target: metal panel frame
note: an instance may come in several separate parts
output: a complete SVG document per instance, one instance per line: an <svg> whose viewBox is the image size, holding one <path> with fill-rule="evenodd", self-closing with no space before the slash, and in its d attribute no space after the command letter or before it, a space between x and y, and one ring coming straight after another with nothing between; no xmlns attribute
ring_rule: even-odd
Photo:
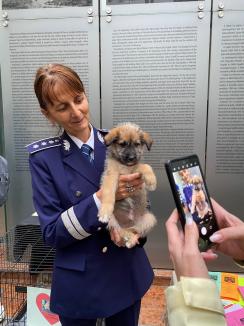
<svg viewBox="0 0 244 326"><path fill-rule="evenodd" d="M244 2L241 0L213 0L213 11L219 11L223 10L224 11L228 10L232 11L239 10L244 10Z"/></svg>
<svg viewBox="0 0 244 326"><path fill-rule="evenodd" d="M148 14L173 13L191 12L206 11L211 11L211 0L195 1L185 1L173 2L151 3L134 4L132 0L132 4L112 5L107 5L105 0L101 0L101 16L112 15L133 15L144 14Z"/></svg>

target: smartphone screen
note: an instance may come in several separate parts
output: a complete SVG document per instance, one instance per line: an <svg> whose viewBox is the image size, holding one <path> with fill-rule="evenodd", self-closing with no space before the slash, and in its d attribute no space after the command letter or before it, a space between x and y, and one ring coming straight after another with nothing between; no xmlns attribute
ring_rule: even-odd
<svg viewBox="0 0 244 326"><path fill-rule="evenodd" d="M182 224L184 227L187 217L191 216L198 226L199 232L199 248L202 252L211 246L211 242L209 238L212 234L218 230L217 224L204 177L202 171L197 155L190 156L172 160L166 163L165 165L167 173L178 211L180 215Z"/></svg>

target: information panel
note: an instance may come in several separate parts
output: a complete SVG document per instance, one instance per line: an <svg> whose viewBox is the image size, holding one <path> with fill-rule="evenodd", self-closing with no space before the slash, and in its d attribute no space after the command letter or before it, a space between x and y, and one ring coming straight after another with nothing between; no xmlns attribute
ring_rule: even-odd
<svg viewBox="0 0 244 326"><path fill-rule="evenodd" d="M244 67L244 8L243 1L224 1L224 8L219 8L219 2L214 4L211 50L210 84L208 125L206 161L206 172L207 180L211 194L216 200L228 210L243 219L243 199L244 177ZM229 259L223 256L222 260L215 261L216 268L220 270L233 270L243 272Z"/></svg>
<svg viewBox="0 0 244 326"><path fill-rule="evenodd" d="M209 113L208 130L207 161L207 172L208 182L212 189L213 194L221 203L239 216L243 216L243 204L244 170L244 62L244 11L225 11L223 17L219 17L219 13L215 12L213 16L213 26L211 56L210 83Z"/></svg>
<svg viewBox="0 0 244 326"><path fill-rule="evenodd" d="M152 149L145 157L145 161L152 165L157 174L158 180L158 189L151 197L153 211L158 218L158 225L148 237L147 249L152 263L156 267L169 267L166 235L163 225L174 205L164 170L164 162L168 159L197 152L204 166L206 134L209 47L210 27L210 12L205 11L202 18L198 17L198 12L182 13L135 15L131 16L111 15L111 21L107 22L107 17L102 17L101 30L101 48L102 70L101 76L102 98L102 126L109 128L121 122L130 121L138 124L145 130L150 133L154 141Z"/></svg>
<svg viewBox="0 0 244 326"><path fill-rule="evenodd" d="M8 26L1 30L1 55L0 60L2 68L1 72L4 82L2 86L3 102L4 131L5 151L9 164L11 183L9 198L7 205L7 228L11 227L21 220L27 217L33 212L32 199L28 162L28 157L25 146L34 141L58 134L59 128L50 126L49 122L41 115L33 88L34 75L38 67L44 64L53 62L62 63L72 67L77 71L84 83L89 100L92 120L98 126L100 122L99 81L99 39L98 16L85 14L81 18L73 17L37 18L31 19L32 9L20 10L19 16L27 16L29 19L12 19L18 10L6 12L7 16ZM77 9L72 9L76 16ZM35 17L38 16L35 10ZM6 6L8 1L4 1Z"/></svg>

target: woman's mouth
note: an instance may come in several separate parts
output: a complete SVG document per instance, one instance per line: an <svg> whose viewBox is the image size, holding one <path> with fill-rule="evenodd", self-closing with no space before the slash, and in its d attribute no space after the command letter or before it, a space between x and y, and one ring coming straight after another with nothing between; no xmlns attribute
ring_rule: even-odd
<svg viewBox="0 0 244 326"><path fill-rule="evenodd" d="M83 120L83 118L81 118L81 119L73 121L72 120L72 124L80 124Z"/></svg>

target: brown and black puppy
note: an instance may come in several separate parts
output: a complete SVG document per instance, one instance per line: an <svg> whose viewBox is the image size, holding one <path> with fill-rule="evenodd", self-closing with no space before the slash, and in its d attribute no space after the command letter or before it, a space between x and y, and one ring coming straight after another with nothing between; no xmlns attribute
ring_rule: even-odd
<svg viewBox="0 0 244 326"><path fill-rule="evenodd" d="M111 130L105 137L105 142L108 147L105 165L105 170L102 177L102 203L98 214L100 222L108 223L108 229L116 229L124 240L127 247L130 248L136 245L138 238L146 235L156 223L156 219L152 213L147 210L147 190L154 191L156 188L157 181L152 168L147 164L140 163L145 145L149 151L152 144L152 139L148 134L141 130L139 126L131 123L125 123L119 125ZM131 192L131 196L119 201L115 201L115 196L118 185L119 176L139 172L144 180L144 184L141 189L134 192L134 188L128 185L128 191Z"/></svg>
<svg viewBox="0 0 244 326"><path fill-rule="evenodd" d="M195 175L191 178L191 182L193 186L193 187L191 210L192 215L195 211L196 210L199 218L203 218L209 213L207 212L211 212L210 208L206 200L206 197L203 188L203 182L202 178L196 175Z"/></svg>

